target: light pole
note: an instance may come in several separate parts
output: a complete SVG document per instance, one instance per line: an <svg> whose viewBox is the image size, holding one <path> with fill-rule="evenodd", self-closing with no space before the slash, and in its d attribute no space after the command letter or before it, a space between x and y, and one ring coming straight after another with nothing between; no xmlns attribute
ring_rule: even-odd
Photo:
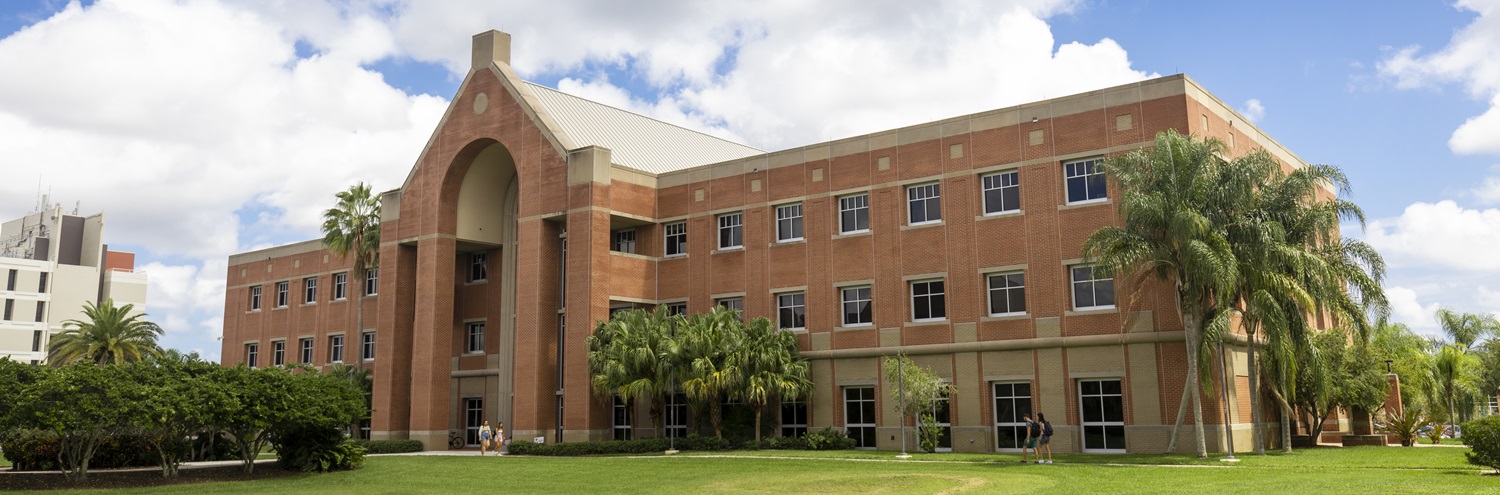
<svg viewBox="0 0 1500 495"><path fill-rule="evenodd" d="M904 393L904 356L898 354L897 360L898 370L898 407L902 413L900 417L900 431L902 451L897 457L899 459L908 459L911 457L906 451L906 447L905 422L907 405Z"/></svg>
<svg viewBox="0 0 1500 495"><path fill-rule="evenodd" d="M1230 416L1229 401L1227 393L1229 385L1227 380L1226 367L1226 356L1224 352L1224 346L1222 340L1219 343L1220 364L1219 364L1221 379L1221 395L1223 399L1223 405L1224 423L1227 446L1227 456L1221 461L1228 462L1238 462L1234 455L1234 448L1232 426L1230 420Z"/></svg>
<svg viewBox="0 0 1500 495"><path fill-rule="evenodd" d="M669 370L669 379L668 390L669 398L666 417L672 420L676 420L675 398L675 390L676 386L675 379L675 368L668 364ZM679 452L675 449L675 436L670 424L665 428L669 441L669 450L664 453L668 454L675 454Z"/></svg>

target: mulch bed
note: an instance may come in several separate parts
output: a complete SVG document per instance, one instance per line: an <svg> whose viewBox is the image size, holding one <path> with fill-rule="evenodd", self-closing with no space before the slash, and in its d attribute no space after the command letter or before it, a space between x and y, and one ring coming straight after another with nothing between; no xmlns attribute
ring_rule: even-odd
<svg viewBox="0 0 1500 495"><path fill-rule="evenodd" d="M36 490L102 488L135 488L183 484L257 480L302 475L302 473L285 470L274 464L258 464L253 474L244 474L242 465L221 466L181 469L177 478L162 478L160 469L148 470L90 470L86 480L70 481L59 471L35 472L0 472L0 490Z"/></svg>

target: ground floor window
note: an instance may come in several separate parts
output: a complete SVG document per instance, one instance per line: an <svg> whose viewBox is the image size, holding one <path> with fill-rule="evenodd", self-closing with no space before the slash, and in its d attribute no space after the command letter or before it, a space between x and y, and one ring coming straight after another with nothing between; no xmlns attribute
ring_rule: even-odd
<svg viewBox="0 0 1500 495"><path fill-rule="evenodd" d="M781 412L780 417L781 429L780 436L789 438L801 436L807 434L807 403L802 401L791 400L781 402L780 406Z"/></svg>
<svg viewBox="0 0 1500 495"><path fill-rule="evenodd" d="M1117 378L1106 380L1079 380L1081 424L1083 429L1083 447L1085 451L1125 452L1124 410L1121 383Z"/></svg>
<svg viewBox="0 0 1500 495"><path fill-rule="evenodd" d="M484 419L483 398L464 398L465 423L465 441L466 445L473 446L479 444L479 431Z"/></svg>
<svg viewBox="0 0 1500 495"><path fill-rule="evenodd" d="M845 425L848 436L856 440L856 448L867 449L872 449L876 447L875 391L873 387L848 387L844 389L845 403Z"/></svg>
<svg viewBox="0 0 1500 495"><path fill-rule="evenodd" d="M631 416L627 401L623 398L616 396L613 400L612 426L613 436L614 440L628 440L632 438L631 431Z"/></svg>
<svg viewBox="0 0 1500 495"><path fill-rule="evenodd" d="M371 435L371 424L372 424L370 419L365 419L360 421L360 425L358 439L369 440Z"/></svg>
<svg viewBox="0 0 1500 495"><path fill-rule="evenodd" d="M944 396L935 404L932 413L934 419L940 428L940 432L937 445L936 450L942 452L952 452L952 429L950 411L950 398Z"/></svg>
<svg viewBox="0 0 1500 495"><path fill-rule="evenodd" d="M1026 437L1026 429L1024 418L1031 413L1030 383L994 383L992 387L993 391L997 450L1021 449Z"/></svg>
<svg viewBox="0 0 1500 495"><path fill-rule="evenodd" d="M688 405L684 394L673 394L667 398L667 402L665 406L665 418L666 432L667 436L679 438L685 437L687 433L687 427Z"/></svg>

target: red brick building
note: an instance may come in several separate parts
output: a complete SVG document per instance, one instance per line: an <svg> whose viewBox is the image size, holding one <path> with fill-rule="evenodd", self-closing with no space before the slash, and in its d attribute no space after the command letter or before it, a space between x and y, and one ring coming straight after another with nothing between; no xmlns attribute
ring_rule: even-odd
<svg viewBox="0 0 1500 495"><path fill-rule="evenodd" d="M419 438L432 450L479 419L504 420L516 439L555 442L653 435L650 427L631 432L627 412L590 392L584 338L613 308L667 305L693 313L728 304L797 332L805 355L812 359L816 391L807 403L785 404L778 416L786 432L825 427L846 428L866 445L895 448L899 424L879 373L879 357L904 351L958 387L944 414L951 449L967 451L1012 450L1019 412L1044 411L1057 429L1056 450L1162 452L1185 380L1183 336L1169 289L1119 286L1093 276L1080 251L1089 232L1117 220L1116 192L1095 166L1099 158L1140 148L1165 129L1220 138L1237 154L1262 147L1293 167L1304 163L1193 81L1178 75L786 150L765 153L521 81L509 66L509 35L492 31L475 36L473 66L401 188L384 193L380 267L368 281L348 280L349 266L312 241L231 256L222 362L264 364L362 362L375 370L373 438ZM1249 447L1249 400L1243 347L1228 357L1230 416L1241 451ZM1216 397L1204 396L1211 450L1219 448L1225 417ZM355 297L366 297L364 329L355 328ZM1192 449L1187 428L1179 448Z"/></svg>

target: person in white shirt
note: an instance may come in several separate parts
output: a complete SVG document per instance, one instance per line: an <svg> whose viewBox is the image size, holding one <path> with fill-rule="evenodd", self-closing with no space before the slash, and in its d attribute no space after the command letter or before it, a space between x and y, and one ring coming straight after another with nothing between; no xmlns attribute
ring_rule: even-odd
<svg viewBox="0 0 1500 495"><path fill-rule="evenodd" d="M482 424L479 430L479 435L481 450L481 456L484 456L490 445L492 437L492 432L489 424L486 419ZM498 455L498 447L497 446L496 451Z"/></svg>

